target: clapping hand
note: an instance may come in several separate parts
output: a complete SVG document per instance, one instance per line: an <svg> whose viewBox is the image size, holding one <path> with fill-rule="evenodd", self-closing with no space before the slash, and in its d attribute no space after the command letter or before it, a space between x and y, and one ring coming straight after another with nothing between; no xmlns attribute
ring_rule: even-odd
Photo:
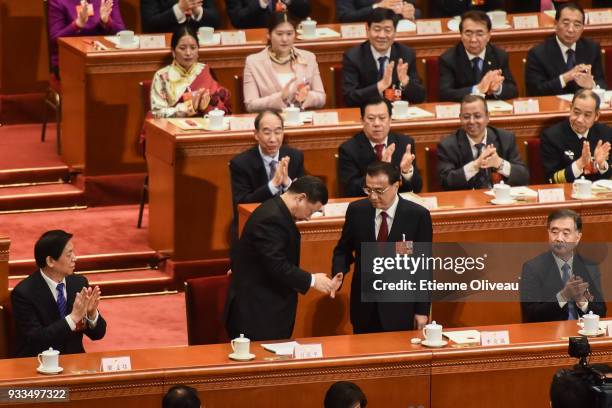
<svg viewBox="0 0 612 408"><path fill-rule="evenodd" d="M400 83L403 87L407 86L409 81L408 70L408 63L402 61L404 60L400 58L397 65L397 73Z"/></svg>
<svg viewBox="0 0 612 408"><path fill-rule="evenodd" d="M293 85L296 80L296 77L293 77L283 88L281 92L281 97L283 101L288 101L293 98L293 95L295 91L293 88Z"/></svg>
<svg viewBox="0 0 612 408"><path fill-rule="evenodd" d="M603 168L608 160L611 147L611 144L608 142L603 143L603 141L599 140L595 148L594 153L594 157L595 161L599 167L599 168Z"/></svg>
<svg viewBox="0 0 612 408"><path fill-rule="evenodd" d="M402 9L400 14L402 15L404 19L411 20L415 20L415 8L413 4L407 2L403 2L403 4Z"/></svg>
<svg viewBox="0 0 612 408"><path fill-rule="evenodd" d="M87 22L88 18L89 18L88 9L89 6L87 1L86 0L82 0L80 4L81 6L79 10L76 18L75 23L79 28L83 28Z"/></svg>
<svg viewBox="0 0 612 408"><path fill-rule="evenodd" d="M383 150L381 160L383 162L391 163L392 157L395 151L395 145L396 144L392 143L390 145L386 146Z"/></svg>
<svg viewBox="0 0 612 408"><path fill-rule="evenodd" d="M199 110L200 112L204 112L207 108L209 105L211 99L209 90L208 89L204 89L200 91L199 104Z"/></svg>
<svg viewBox="0 0 612 408"><path fill-rule="evenodd" d="M83 287L80 292L76 294L72 309L70 316L71 320L76 324L82 321L87 313L89 300L87 288Z"/></svg>
<svg viewBox="0 0 612 408"><path fill-rule="evenodd" d="M393 77L393 70L395 66L395 62L394 61L390 61L387 65L384 72L383 77L378 81L377 85L378 89L381 94L392 85Z"/></svg>
<svg viewBox="0 0 612 408"><path fill-rule="evenodd" d="M113 8L113 0L101 0L100 9L100 20L101 20L103 24L107 24L109 20L109 18Z"/></svg>
<svg viewBox="0 0 612 408"><path fill-rule="evenodd" d="M406 151L402 157L402 158L400 162L400 169L402 173L408 173L413 164L413 163L415 159L415 155L411 153L411 146L409 143L406 147Z"/></svg>
<svg viewBox="0 0 612 408"><path fill-rule="evenodd" d="M591 161L591 159L590 146L588 141L584 141L582 150L581 155L577 160L576 162L579 169L579 170L584 171L584 169L588 167Z"/></svg>
<svg viewBox="0 0 612 408"><path fill-rule="evenodd" d="M300 88L295 97L296 101L301 104L305 101L310 91L310 85L305 85Z"/></svg>
<svg viewBox="0 0 612 408"><path fill-rule="evenodd" d="M496 149L494 145L490 144L483 151L481 155L483 159L481 163L481 168L498 168L502 164L502 160L497 153Z"/></svg>
<svg viewBox="0 0 612 408"><path fill-rule="evenodd" d="M192 14L199 14L199 9L201 9L202 8L203 0L187 0L188 6Z"/></svg>
<svg viewBox="0 0 612 408"><path fill-rule="evenodd" d="M87 316L89 320L93 320L96 316L97 310L99 305L101 293L99 286L95 286L94 288L89 287L87 291L88 295Z"/></svg>

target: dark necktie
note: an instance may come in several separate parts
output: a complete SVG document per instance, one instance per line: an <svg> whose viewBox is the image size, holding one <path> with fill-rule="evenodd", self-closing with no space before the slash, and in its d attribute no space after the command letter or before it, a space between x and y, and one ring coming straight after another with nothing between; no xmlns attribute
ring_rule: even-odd
<svg viewBox="0 0 612 408"><path fill-rule="evenodd" d="M481 168L476 175L476 179L477 183L475 188L489 188L490 186L489 174L488 169L483 169ZM477 150L475 158L476 160L480 156L484 147L484 143L476 143L475 146Z"/></svg>
<svg viewBox="0 0 612 408"><path fill-rule="evenodd" d="M270 171L269 176L269 180L272 180L274 177L276 171L277 165L278 162L276 160L272 160L269 164Z"/></svg>
<svg viewBox="0 0 612 408"><path fill-rule="evenodd" d="M573 69L576 64L575 57L575 51L572 49L568 49L566 53L567 53L567 59L566 66L567 70Z"/></svg>
<svg viewBox="0 0 612 408"><path fill-rule="evenodd" d="M387 57L385 56L378 58L379 65L378 72L378 78L379 80L383 78L385 70L385 64Z"/></svg>
<svg viewBox="0 0 612 408"><path fill-rule="evenodd" d="M381 223L377 237L377 242L386 242L388 237L388 230L387 217L388 217L387 213L383 211L380 215L382 219Z"/></svg>
<svg viewBox="0 0 612 408"><path fill-rule="evenodd" d="M61 319L62 317L63 319L66 315L66 299L64 295L64 283L60 283L56 286L57 296L57 304Z"/></svg>
<svg viewBox="0 0 612 408"><path fill-rule="evenodd" d="M377 160L380 161L382 161L382 156L385 145L383 144L376 144L374 147Z"/></svg>
<svg viewBox="0 0 612 408"><path fill-rule="evenodd" d="M574 301L570 299L567 303L568 309L568 320L576 320L577 318ZM570 272L569 274L570 266L566 263L564 263L561 268L562 272L562 279L564 284L566 284L570 277Z"/></svg>
<svg viewBox="0 0 612 408"><path fill-rule="evenodd" d="M476 83L477 84L479 83L482 77L482 67L481 62L482 64L482 60L480 57L476 57L472 59L472 68Z"/></svg>

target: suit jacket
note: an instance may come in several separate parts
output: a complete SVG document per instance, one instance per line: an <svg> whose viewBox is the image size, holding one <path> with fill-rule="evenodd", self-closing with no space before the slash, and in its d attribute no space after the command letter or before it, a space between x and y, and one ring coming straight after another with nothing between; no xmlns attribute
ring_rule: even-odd
<svg viewBox="0 0 612 408"><path fill-rule="evenodd" d="M334 250L333 256L332 275L349 272L351 264L355 263L353 280L351 286L350 309L350 318L353 326L362 327L368 323L363 320L371 315L372 308L377 308L382 327L387 331L408 330L413 329L414 314L429 315L430 302L379 302L361 302L361 295L361 244L365 242L375 242L375 209L366 198L350 203L347 209L341 237ZM404 233L406 241L421 242L432 242L432 223L429 211L425 208L400 197L395 216L388 237L388 242L394 242L402 241Z"/></svg>
<svg viewBox="0 0 612 408"><path fill-rule="evenodd" d="M439 62L440 70L439 93L441 101L456 101L460 102L465 95L472 93L472 87L480 82L475 79L470 60L462 43L444 52L440 57ZM508 56L507 52L494 46L489 43L486 47L485 56L483 63L483 77L485 73L491 70L501 69L504 77L501 94L497 96L495 95L486 95L487 98L508 99L514 98L518 96L518 91L508 65Z"/></svg>
<svg viewBox="0 0 612 408"><path fill-rule="evenodd" d="M341 197L355 197L364 196L365 179L367 166L376 160L376 155L369 140L362 131L350 139L342 143L339 148L338 169L338 177L341 192L340 193ZM415 146L414 141L411 137L397 133L389 132L386 145L395 144L395 150L391 161L394 165L399 167L402 157L406 151L407 145L410 144L412 153L415 154ZM400 192L413 191L417 193L421 191L422 187L422 179L417 166L416 157L413 163L414 171L411 179L408 183L404 179L400 188Z"/></svg>
<svg viewBox="0 0 612 408"><path fill-rule="evenodd" d="M575 178L570 165L581 156L583 142L578 137L571 127L568 118L561 122L546 129L542 132L540 147L541 161L546 179L553 183L558 183L573 182ZM589 143L592 155L593 154L598 141L608 142L612 143L612 128L602 123L595 123L589 131L587 139ZM608 163L610 167L607 172L603 173L596 172L584 177L593 181L600 179L610 179L612 176L612 160L608 159Z"/></svg>
<svg viewBox="0 0 612 408"><path fill-rule="evenodd" d="M300 234L290 212L280 197L274 197L264 203L253 212L246 225L233 253L232 266L232 278L225 307L226 325L230 339L242 333L252 340L270 340L285 339L291 337L295 320L297 304L297 292L306 293L311 285L311 274L299 268L300 254Z"/></svg>
<svg viewBox="0 0 612 408"><path fill-rule="evenodd" d="M262 9L258 0L225 0L226 4L227 13L234 28L251 28L266 27L268 23L269 8ZM288 11L290 15L297 19L304 19L309 16L310 12L309 0L293 0L284 2L288 4ZM279 1L277 0L269 0L272 1Z"/></svg>
<svg viewBox="0 0 612 408"><path fill-rule="evenodd" d="M370 41L361 44L351 48L343 53L343 84L342 88L345 104L349 106L360 106L369 101L376 101L381 97L377 87L378 77L378 61L375 61L371 50ZM402 93L402 99L414 103L420 103L425 100L426 92L416 69L415 51L405 45L395 42L391 46L390 60L396 63L400 58L409 64L408 69L409 83ZM393 74L393 84L400 84L395 68Z"/></svg>
<svg viewBox="0 0 612 408"><path fill-rule="evenodd" d="M482 6L472 6L472 0L433 0L430 10L432 14L432 17L450 17L460 15L469 10L481 10L485 11L498 10L504 10L505 8L504 0L485 0L485 4Z"/></svg>
<svg viewBox="0 0 612 408"><path fill-rule="evenodd" d="M560 309L556 295L564 286L559 269L551 252L548 251L524 263L521 276L520 287L521 306L523 322L540 322L568 320L568 303ZM589 302L588 310L602 317L606 317L606 306L601 288L601 276L597 265L583 258L579 255L574 255L572 270L574 275L579 276L589 283L589 291L594 297L594 301ZM584 313L579 307L575 307L577 315L581 317Z"/></svg>
<svg viewBox="0 0 612 408"><path fill-rule="evenodd" d="M526 88L529 96L538 96L574 93L581 88L572 80L562 89L559 76L568 71L560 48L554 35L544 40L544 42L530 49L528 53L525 69ZM575 58L576 64L590 64L592 74L596 83L603 89L608 89L604 76L601 58L601 50L599 44L589 39L582 37L577 41L576 46Z"/></svg>
<svg viewBox="0 0 612 408"><path fill-rule="evenodd" d="M274 69L266 47L262 51L248 56L245 63L243 84L244 102L248 112L258 112L266 109L281 110L288 105L282 100L282 88ZM296 82L306 79L310 85L311 89L302 105L303 109L313 109L322 108L325 104L326 96L315 55L308 51L296 49L298 56L298 63L294 65L295 70Z"/></svg>
<svg viewBox="0 0 612 408"><path fill-rule="evenodd" d="M372 5L380 1L374 0L336 0L336 18L339 22L344 23L367 21L371 12L373 11ZM415 9L415 17L420 18L420 10ZM416 0L403 0L414 5L416 4Z"/></svg>
<svg viewBox="0 0 612 408"><path fill-rule="evenodd" d="M439 142L437 149L438 160L437 165L440 183L445 190L477 189L484 188L477 177L466 180L463 166L475 159L467 135L463 129L458 129L455 133L446 137ZM503 159L509 162L511 166L510 177L503 177L504 183L516 186L529 184L529 170L520 157L517 148L514 134L494 127L487 127L487 144L495 145L498 155Z"/></svg>
<svg viewBox="0 0 612 408"><path fill-rule="evenodd" d="M82 342L83 333L93 340L98 340L104 337L106 330L106 323L101 313L94 328L87 327L84 331L72 331L64 316L60 316L57 304L49 288L40 271L35 271L16 286L11 294L12 305L17 336L17 357L35 356L51 347L63 354L81 353L85 352ZM66 309L68 314L70 313L77 293L84 287L89 286L86 277L79 275L72 274L65 277L67 298Z"/></svg>
<svg viewBox="0 0 612 408"><path fill-rule="evenodd" d="M178 28L179 24L173 10L173 6L178 2L175 0L141 0L140 10L141 14L141 21L143 32L148 33L160 33L173 32ZM203 26L208 26L218 28L221 23L220 16L214 0L204 0L203 5L204 12L200 21L190 20L195 30Z"/></svg>

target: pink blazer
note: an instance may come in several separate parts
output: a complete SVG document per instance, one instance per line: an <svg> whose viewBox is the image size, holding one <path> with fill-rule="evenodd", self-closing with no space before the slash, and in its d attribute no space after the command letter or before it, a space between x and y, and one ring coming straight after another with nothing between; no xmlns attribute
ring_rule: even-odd
<svg viewBox="0 0 612 408"><path fill-rule="evenodd" d="M282 110L288 105L283 102L281 97L282 87L279 82L266 48L260 52L248 56L245 64L243 84L244 101L247 111L256 112L268 109ZM302 106L305 109L316 109L324 106L326 98L315 55L308 51L295 49L302 62L295 64L296 76L298 80L306 78L312 88Z"/></svg>

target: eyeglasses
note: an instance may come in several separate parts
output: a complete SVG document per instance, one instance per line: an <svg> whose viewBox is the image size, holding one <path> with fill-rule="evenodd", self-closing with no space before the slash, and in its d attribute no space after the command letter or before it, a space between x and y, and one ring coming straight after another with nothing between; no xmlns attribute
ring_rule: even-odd
<svg viewBox="0 0 612 408"><path fill-rule="evenodd" d="M392 185L389 186L383 189L377 188L378 189L373 189L368 187L364 187L363 190L365 194L369 196L369 195L374 194L378 196L380 196L387 192L392 186Z"/></svg>

